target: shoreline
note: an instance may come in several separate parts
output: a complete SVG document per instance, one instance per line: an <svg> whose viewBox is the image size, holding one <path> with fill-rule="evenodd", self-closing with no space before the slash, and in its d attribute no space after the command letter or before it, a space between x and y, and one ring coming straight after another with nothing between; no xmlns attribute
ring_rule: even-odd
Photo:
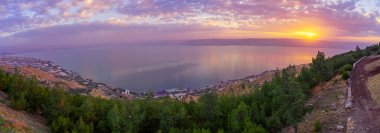
<svg viewBox="0 0 380 133"><path fill-rule="evenodd" d="M9 66L14 68L23 67L32 67L48 73L60 79L64 80L77 82L81 85L85 86L85 88L71 88L67 89L69 93L80 93L78 94L86 93L90 93L95 90L97 93L101 93L109 98L113 98L118 97L118 98L137 99L143 99L148 98L149 92L140 92L132 91L126 88L116 88L101 82L91 80L93 79L84 78L78 73L64 68L58 65L51 61L43 60L29 57L11 56L0 56L0 66ZM201 88L170 88L162 90L158 90L153 92L153 97L156 98L166 97L168 96L175 99L182 100L187 97L198 96L208 93L213 92L220 92L225 91L225 89L234 84L245 83L253 83L257 84L258 80L266 75L273 73L278 70L268 70L259 74L253 75L249 75L243 78L232 79L225 81L221 81L213 85L207 85ZM295 66L305 66L303 64Z"/></svg>

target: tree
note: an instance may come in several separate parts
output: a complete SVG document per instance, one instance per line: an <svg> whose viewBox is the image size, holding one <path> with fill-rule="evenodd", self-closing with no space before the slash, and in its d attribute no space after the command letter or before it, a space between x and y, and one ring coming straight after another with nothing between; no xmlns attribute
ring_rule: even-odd
<svg viewBox="0 0 380 133"><path fill-rule="evenodd" d="M107 115L107 123L112 132L116 133L121 132L120 117L120 111L117 105L114 105L109 111Z"/></svg>
<svg viewBox="0 0 380 133"><path fill-rule="evenodd" d="M79 121L78 121L74 130L75 132L82 133L92 133L93 131L93 127L92 123L88 125L83 121L82 117L80 117Z"/></svg>
<svg viewBox="0 0 380 133"><path fill-rule="evenodd" d="M148 100L143 103L144 105L142 108L143 110L144 111L140 112L141 117L140 115L141 120L139 121L138 128L139 128L138 132L142 133L151 132L157 132L159 129L161 120L160 119L158 115L159 115L159 107L163 107L159 105L161 104L156 103L158 102L154 100Z"/></svg>
<svg viewBox="0 0 380 133"><path fill-rule="evenodd" d="M207 129L211 129L212 132L216 132L218 127L217 124L220 124L220 121L218 121L219 107L218 109L217 102L217 95L213 93L209 93L204 95L199 99L199 102L200 110L199 117L203 119L201 125L202 123L202 127Z"/></svg>
<svg viewBox="0 0 380 133"><path fill-rule="evenodd" d="M361 50L359 46L357 45L355 48L356 51L360 51Z"/></svg>
<svg viewBox="0 0 380 133"><path fill-rule="evenodd" d="M317 82L325 81L331 78L333 74L333 69L330 63L325 60L325 54L322 52L318 51L317 57L312 59L311 69L313 73L314 71L315 77Z"/></svg>
<svg viewBox="0 0 380 133"><path fill-rule="evenodd" d="M362 51L359 46L356 46L355 51L353 54L353 56L357 59L363 56L363 55Z"/></svg>
<svg viewBox="0 0 380 133"><path fill-rule="evenodd" d="M266 131L263 127L259 126L258 126L255 124L249 121L245 122L244 128L242 132L243 133L266 133Z"/></svg>
<svg viewBox="0 0 380 133"><path fill-rule="evenodd" d="M26 98L25 97L25 93L21 93L18 97L13 97L10 99L10 103L11 107L12 107L18 110L24 110L26 108L27 102Z"/></svg>
<svg viewBox="0 0 380 133"><path fill-rule="evenodd" d="M305 68L307 67L302 67L301 72L299 75L298 80L299 82L303 82L303 83L307 84L307 88L309 88L315 85L316 84L316 80L315 82L312 74L310 70L311 69ZM304 90L305 93L310 90Z"/></svg>
<svg viewBox="0 0 380 133"><path fill-rule="evenodd" d="M71 128L72 130L72 125L73 125L70 119L66 117L62 116L57 117L59 118L54 119L51 125L51 128L52 132L60 132L69 133L70 131Z"/></svg>
<svg viewBox="0 0 380 133"><path fill-rule="evenodd" d="M231 132L236 133L240 133L244 127L244 125L246 122L250 122L250 111L248 106L243 102L241 102L237 108L232 111L228 118L228 124L230 131Z"/></svg>

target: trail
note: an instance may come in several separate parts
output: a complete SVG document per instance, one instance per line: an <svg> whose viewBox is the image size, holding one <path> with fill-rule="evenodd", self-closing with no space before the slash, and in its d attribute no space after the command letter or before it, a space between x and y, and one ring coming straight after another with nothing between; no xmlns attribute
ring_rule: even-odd
<svg viewBox="0 0 380 133"><path fill-rule="evenodd" d="M376 72L380 72L380 66L375 70L370 72L366 71L365 66L367 64L380 59L379 55L376 57L366 57L359 61L353 69L351 74L351 78L352 84L351 83L352 91L352 95L354 103L353 104L353 108L352 117L354 121L354 128L353 133L380 133L380 108L376 107L375 103L372 98L370 92L367 87L367 83L368 77L377 74Z"/></svg>

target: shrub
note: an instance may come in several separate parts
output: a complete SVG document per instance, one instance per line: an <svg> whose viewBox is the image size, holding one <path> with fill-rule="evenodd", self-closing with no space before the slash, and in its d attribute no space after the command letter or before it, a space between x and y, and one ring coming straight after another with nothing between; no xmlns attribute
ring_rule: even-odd
<svg viewBox="0 0 380 133"><path fill-rule="evenodd" d="M349 72L344 70L342 73L342 78L346 80L349 78L350 78L349 73Z"/></svg>
<svg viewBox="0 0 380 133"><path fill-rule="evenodd" d="M1 116L0 118L0 125L1 127L4 123L4 120Z"/></svg>
<svg viewBox="0 0 380 133"><path fill-rule="evenodd" d="M322 125L320 121L319 120L315 122L314 127L314 131L316 132L320 132L322 128Z"/></svg>
<svg viewBox="0 0 380 133"><path fill-rule="evenodd" d="M347 64L345 65L340 69L347 71L351 71L352 69L352 65L351 64Z"/></svg>

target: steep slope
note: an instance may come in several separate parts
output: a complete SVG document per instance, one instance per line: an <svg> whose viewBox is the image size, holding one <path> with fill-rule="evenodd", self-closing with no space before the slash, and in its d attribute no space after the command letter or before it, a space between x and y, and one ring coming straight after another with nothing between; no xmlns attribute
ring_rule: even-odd
<svg viewBox="0 0 380 133"><path fill-rule="evenodd" d="M35 133L33 132L45 133L49 132L49 128L46 125L46 120L42 117L38 115L34 115L27 113L24 111L18 111L13 109L9 107L4 103L6 98L6 94L0 91L0 100L1 98L0 107L0 132L7 132L28 133Z"/></svg>
<svg viewBox="0 0 380 133"><path fill-rule="evenodd" d="M312 108L311 112L305 115L303 121L297 125L297 132L340 132L355 133L380 132L380 65L380 56L372 56L368 57L365 57L356 63L351 73L351 79L347 80L342 79L340 74L322 85L316 86L312 91L313 96L309 100L308 104L306 105ZM346 104L348 97L350 81L351 81L351 92L353 100L353 106L347 108ZM316 130L317 125L321 127Z"/></svg>
<svg viewBox="0 0 380 133"><path fill-rule="evenodd" d="M342 132L340 133L346 132L347 123L348 115L350 112L350 110L346 110L344 107L347 97L346 93L348 87L347 80L342 79L340 74L329 81L321 85L315 87L312 91L312 97L308 101L306 105L312 109L312 111L306 114L303 121L297 125L298 132L305 133L318 132L318 129L315 128L316 123L320 123L321 127L319 130L321 132Z"/></svg>

